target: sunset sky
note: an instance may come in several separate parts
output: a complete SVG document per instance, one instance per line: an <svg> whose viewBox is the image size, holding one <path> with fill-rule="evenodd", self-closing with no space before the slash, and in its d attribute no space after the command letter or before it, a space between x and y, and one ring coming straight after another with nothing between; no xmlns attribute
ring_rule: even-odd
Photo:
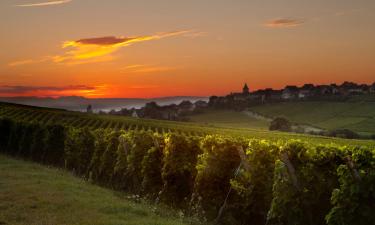
<svg viewBox="0 0 375 225"><path fill-rule="evenodd" d="M239 90L246 81L251 90L268 87L281 88L288 84L300 85L304 83L340 83L346 80L362 83L374 83L375 76L375 1L371 0L191 0L139 0L135 1L121 0L0 0L0 96L56 96L77 95L96 98L111 97L207 96L220 95Z"/></svg>

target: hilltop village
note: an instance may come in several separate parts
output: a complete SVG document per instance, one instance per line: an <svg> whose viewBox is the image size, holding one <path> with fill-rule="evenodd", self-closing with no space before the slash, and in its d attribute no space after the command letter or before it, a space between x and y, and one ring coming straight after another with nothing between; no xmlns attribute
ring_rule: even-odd
<svg viewBox="0 0 375 225"><path fill-rule="evenodd" d="M286 101L307 101L312 100L339 101L343 101L351 97L356 96L370 94L375 94L375 81L372 85L362 84L358 84L351 82L345 82L340 85L335 84L327 85L321 85L305 84L301 87L288 85L282 90L274 90L270 88L255 91L251 93L247 84L244 85L242 92L238 93L234 93L224 96L211 96L209 100L209 107L233 109L240 110L246 107L262 104Z"/></svg>
<svg viewBox="0 0 375 225"><path fill-rule="evenodd" d="M145 106L139 109L134 108L130 109L124 108L118 111L112 110L108 113L100 112L101 114L105 114L129 116L140 118L147 118L180 121L185 121L188 115L200 113L205 109L210 108L238 110L239 111L244 110L248 107L262 104L289 101L344 101L354 96L369 95L375 95L375 81L372 85L362 84L358 84L351 82L345 82L340 85L335 84L327 85L321 85L305 84L301 87L288 85L284 89L278 90L274 90L270 88L255 91L251 92L249 86L245 83L241 93L231 93L225 96L211 96L208 102L202 101L198 101L193 103L189 101L183 101L179 104L174 104L161 106L154 102L147 103ZM87 110L89 112L93 112L90 105Z"/></svg>

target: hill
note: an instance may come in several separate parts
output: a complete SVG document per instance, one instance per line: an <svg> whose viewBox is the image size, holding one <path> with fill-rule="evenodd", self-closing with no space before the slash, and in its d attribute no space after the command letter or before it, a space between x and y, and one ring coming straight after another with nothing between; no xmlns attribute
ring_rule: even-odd
<svg viewBox="0 0 375 225"><path fill-rule="evenodd" d="M56 224L105 225L117 225L121 224L134 225L170 225L185 224L175 217L172 216L169 210L160 208L153 212L152 206L142 203L136 203L128 199L125 195L100 187L91 184L60 170L48 168L32 163L8 158L4 155L0 155L0 224L28 225L39 224Z"/></svg>
<svg viewBox="0 0 375 225"><path fill-rule="evenodd" d="M228 110L212 109L207 109L198 114L191 115L188 117L189 121L210 126L220 127L225 128L236 128L251 129L268 130L269 125L269 121L265 119L257 118L250 116L245 112L241 111Z"/></svg>
<svg viewBox="0 0 375 225"><path fill-rule="evenodd" d="M239 138L241 137L248 138L259 138L277 141L278 140L283 140L298 139L312 143L319 144L323 144L332 143L346 145L360 145L375 146L375 141L369 140L351 140L311 135L271 131L266 130L265 122L256 122L259 127L246 127L241 125L244 119L249 116L243 117L241 112L223 112L222 121L230 120L227 126L220 126L216 123L181 122L149 119L144 119L122 116L100 115L69 111L58 109L29 106L9 103L0 103L0 117L14 119L20 121L41 123L42 124L59 124L81 128L88 127L92 129L101 128L129 130L151 130L160 133L172 132L189 135L198 136L203 136L209 134L217 134ZM211 121L217 121L211 113L206 117L214 120ZM236 124L238 126L228 126L229 123ZM220 116L221 112L217 112ZM249 117L253 122L254 120Z"/></svg>
<svg viewBox="0 0 375 225"><path fill-rule="evenodd" d="M179 215L190 215L203 221L215 221L221 224L280 224L279 221L286 221L286 224L305 224L308 217L308 224L338 224L337 221L345 221L345 224L358 224L351 221L359 221L359 224L370 224L374 219L373 214L369 213L373 208L372 201L368 201L368 196L373 196L374 184L373 166L375 161L374 141L349 140L257 130L207 127L191 123L175 123L153 120L134 120L124 117L105 117L89 114L4 104L0 111L5 118L0 118L0 151L8 155L71 171L78 176L89 178L93 183L148 199L152 202L162 202L180 211ZM36 184L52 183L57 181L56 177L51 181L41 178L36 182L22 183L25 178L17 177L19 189L15 193L30 193L28 189ZM57 207L50 206L69 215L68 211L73 203L64 204ZM48 196L55 196L54 187L48 187L42 192ZM57 188L69 196L71 187L57 185ZM10 210L18 207L25 208L18 201L9 207L1 207ZM116 209L104 209L102 213L118 213L123 211ZM73 194L75 202L82 194L78 191ZM13 174L0 174L0 176L8 178ZM15 169L10 168L11 173L21 173ZM100 208L106 205L105 201L100 203ZM166 123L171 129L165 132ZM191 133L196 128L200 128L199 132ZM301 210L291 212L297 207ZM80 204L84 210L86 205ZM85 192L92 194L90 189Z"/></svg>
<svg viewBox="0 0 375 225"><path fill-rule="evenodd" d="M79 96L68 96L64 97L55 98L45 97L46 98L38 97L0 97L0 101L4 102L20 104L34 106L65 109L76 111L86 111L86 107L91 104L95 112L100 110L107 111L114 109L118 110L122 108L139 108L143 106L147 103L153 101L161 105L177 104L185 100L188 100L194 102L200 100L208 101L208 97L182 96L178 96L144 99L146 98L86 98Z"/></svg>
<svg viewBox="0 0 375 225"><path fill-rule="evenodd" d="M287 102L267 104L249 108L252 111L268 117L277 117L281 116L286 118L293 122L304 124L308 124L328 130L341 129L349 129L364 135L370 135L375 134L375 101L360 101L362 102L354 101L338 102L316 101L309 102Z"/></svg>

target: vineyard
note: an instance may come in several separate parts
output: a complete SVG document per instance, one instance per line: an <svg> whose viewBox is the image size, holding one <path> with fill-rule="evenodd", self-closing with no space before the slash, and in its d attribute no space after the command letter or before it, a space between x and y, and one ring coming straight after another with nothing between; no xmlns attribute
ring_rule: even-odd
<svg viewBox="0 0 375 225"><path fill-rule="evenodd" d="M181 210L184 214L201 222L234 225L238 224L271 225L367 225L375 224L375 149L369 141L367 145L355 145L355 141L350 145L342 145L350 140L326 139L316 137L312 142L307 135L302 140L289 140L291 135L277 140L277 135L266 140L257 136L251 138L250 132L234 137L236 131L224 130L189 124L128 118L106 117L49 109L35 108L4 104L1 108L0 131L0 152L13 156L69 170L75 174L94 183L148 199L156 205L161 202ZM320 140L330 140L330 143L321 144ZM217 135L227 131L227 135Z"/></svg>
<svg viewBox="0 0 375 225"><path fill-rule="evenodd" d="M349 140L320 136L316 136L292 133L279 132L275 131L271 132L264 130L237 128L228 128L208 126L195 123L156 120L150 119L142 119L130 117L102 115L89 114L85 113L68 111L57 109L35 107L8 103L0 103L0 117L7 118L18 121L31 122L35 122L46 125L55 124L80 128L99 129L97 128L132 131L151 131L163 134L171 132L182 134L189 136L204 136L208 134L216 134L235 137L250 138L258 138L276 141L281 140L297 139L317 144L324 143L328 144L333 143L343 145L349 145L356 146L358 145L375 146L375 141L367 140Z"/></svg>

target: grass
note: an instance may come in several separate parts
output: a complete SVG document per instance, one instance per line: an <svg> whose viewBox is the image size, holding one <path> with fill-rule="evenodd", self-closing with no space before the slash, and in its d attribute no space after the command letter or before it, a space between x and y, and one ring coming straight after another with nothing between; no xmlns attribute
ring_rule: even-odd
<svg viewBox="0 0 375 225"><path fill-rule="evenodd" d="M125 195L91 184L64 171L49 168L33 163L12 159L4 155L0 155L0 224L25 225L48 225L52 224L67 225L122 225L180 225L185 224L181 220L174 217L170 210L160 208L153 212L150 205L143 203L136 203L126 198Z"/></svg>
<svg viewBox="0 0 375 225"><path fill-rule="evenodd" d="M349 101L347 102L289 102L269 104L253 107L250 110L261 114L267 116L273 117L282 116L294 122L308 124L330 130L335 129L349 129L365 135L375 134L375 102L371 101L353 102Z"/></svg>
<svg viewBox="0 0 375 225"><path fill-rule="evenodd" d="M269 126L269 122L265 120L256 119L242 112L235 111L231 110L206 110L202 113L189 116L190 121L193 122L210 126L230 128L249 128L254 129L267 130Z"/></svg>

